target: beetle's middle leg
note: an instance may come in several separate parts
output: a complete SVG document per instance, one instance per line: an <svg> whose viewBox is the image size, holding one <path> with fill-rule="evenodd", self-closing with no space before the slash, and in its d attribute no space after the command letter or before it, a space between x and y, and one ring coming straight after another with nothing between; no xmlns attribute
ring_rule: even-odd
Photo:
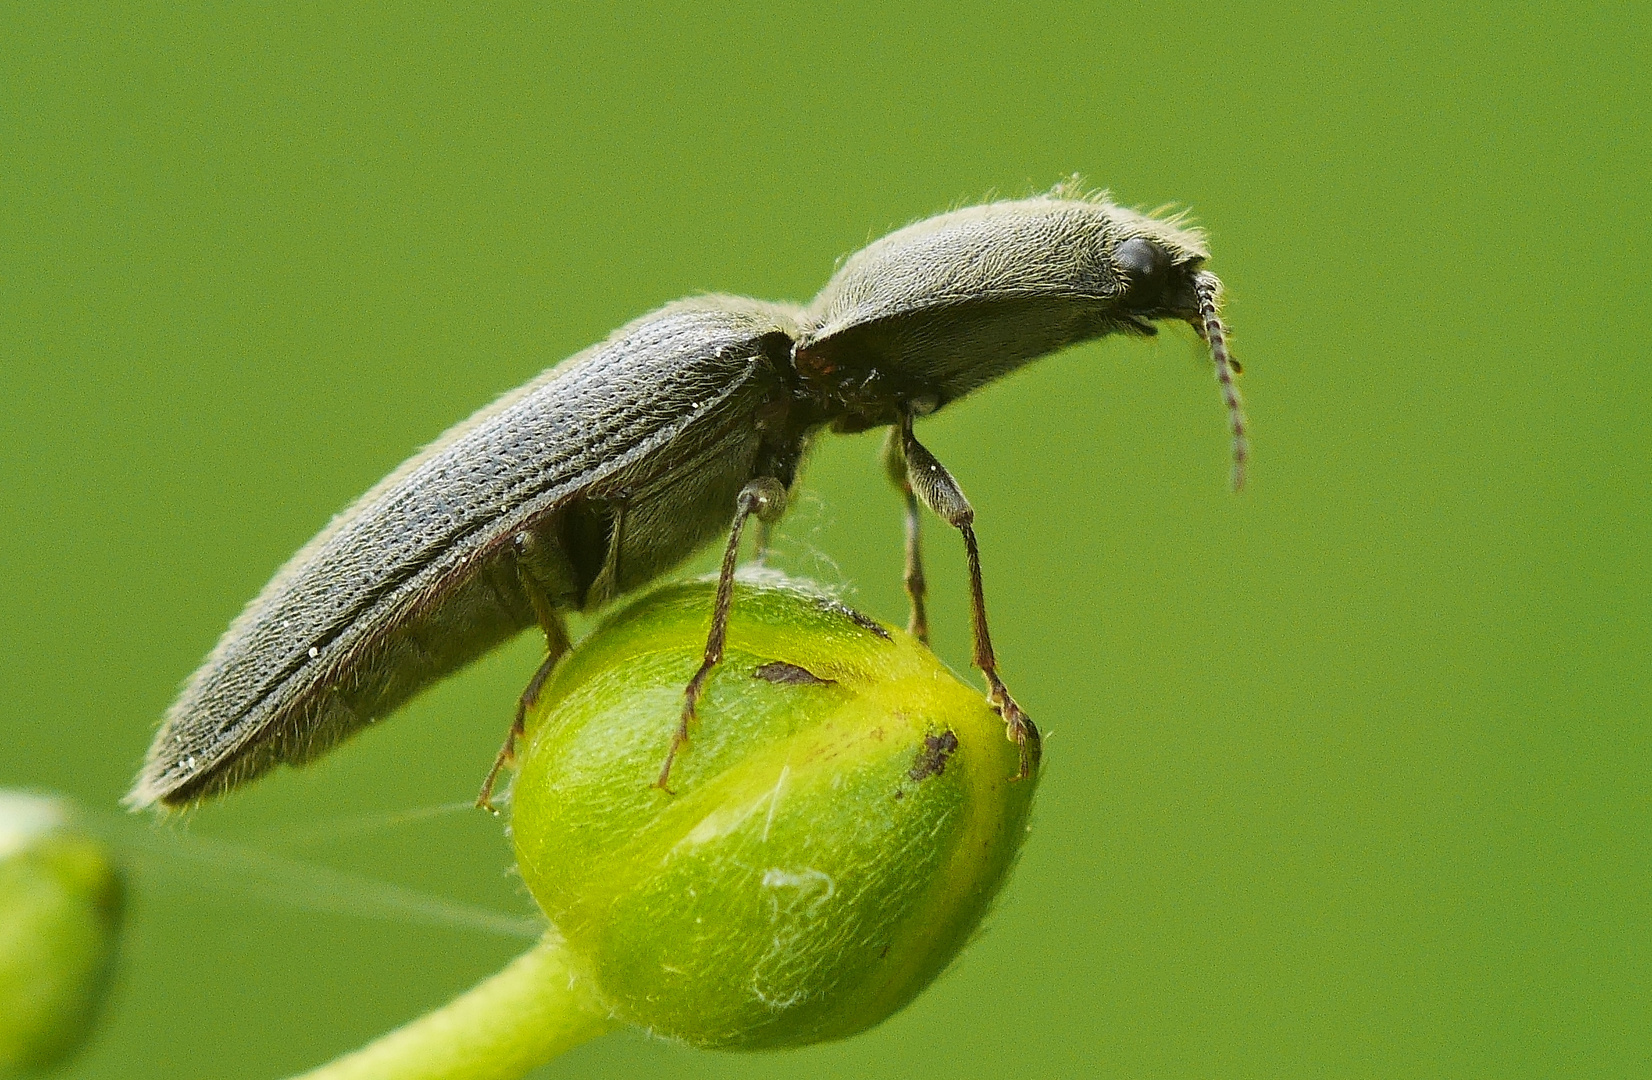
<svg viewBox="0 0 1652 1080"><path fill-rule="evenodd" d="M711 624L701 665L685 688L685 700L677 727L655 786L669 792L668 782L675 757L688 738L690 724L695 720L697 700L711 671L723 658L736 567L742 534L748 517L755 516L762 522L771 523L783 514L787 499L785 487L774 477L761 477L746 483L738 496L736 510L720 569Z"/></svg>
<svg viewBox="0 0 1652 1080"><path fill-rule="evenodd" d="M908 632L924 644L930 643L926 607L927 586L922 563L921 535L918 499L907 476L906 458L902 448L903 425L891 426L881 451L882 463L891 482L903 496L905 507L905 560L903 580L910 606Z"/></svg>
<svg viewBox="0 0 1652 1080"><path fill-rule="evenodd" d="M536 703L545 683L560 659L571 647L564 622L541 585L518 558L517 566L518 578L533 607L546 639L547 653L518 700L513 722L502 746L484 781L474 805L493 814L499 813L492 803L492 793L499 774L506 765L514 762L517 741L525 732L525 719L528 712ZM518 539L518 549L527 547L531 541L525 537Z"/></svg>
<svg viewBox="0 0 1652 1080"><path fill-rule="evenodd" d="M621 488L601 499L610 509L609 538L602 569L590 589L587 604L593 603L595 597L601 597L605 601L617 597L624 589L624 573L623 558L626 525L632 495L628 488Z"/></svg>
<svg viewBox="0 0 1652 1080"><path fill-rule="evenodd" d="M986 678L989 689L988 699L1006 722L1006 735L1017 744L1020 756L1019 778L1029 777L1040 756L1040 737L1036 726L1011 696L996 671L996 661L986 618L978 545L973 529L974 511L951 474L912 434L912 418L908 414L897 424L908 487L935 513L961 532L965 542L970 577L974 662Z"/></svg>

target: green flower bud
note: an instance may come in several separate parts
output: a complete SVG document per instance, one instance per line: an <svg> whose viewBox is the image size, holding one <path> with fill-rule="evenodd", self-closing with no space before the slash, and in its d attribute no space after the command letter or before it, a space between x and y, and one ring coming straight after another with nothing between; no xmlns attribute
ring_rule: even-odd
<svg viewBox="0 0 1652 1080"><path fill-rule="evenodd" d="M105 846L79 831L66 804L57 799L0 790L0 1077L20 1077L43 1071L67 1057L86 1040L105 994L116 948L123 903L122 882Z"/></svg>
<svg viewBox="0 0 1652 1080"><path fill-rule="evenodd" d="M657 590L604 622L558 667L529 719L513 794L513 833L522 876L566 941L572 963L613 1016L697 1047L785 1048L851 1035L887 1019L928 985L969 939L1005 877L1027 828L1035 781L1013 781L1020 760L999 716L916 640L774 576L737 585L724 657L699 700L697 727L671 770L671 795L654 786L682 708L683 688L701 661L715 591L709 583L678 584Z"/></svg>

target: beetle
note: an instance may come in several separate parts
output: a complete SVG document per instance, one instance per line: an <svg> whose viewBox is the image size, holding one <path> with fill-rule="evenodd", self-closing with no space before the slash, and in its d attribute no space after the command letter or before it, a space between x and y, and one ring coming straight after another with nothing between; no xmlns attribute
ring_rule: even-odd
<svg viewBox="0 0 1652 1080"><path fill-rule="evenodd" d="M722 656L742 533L750 518L765 532L783 514L807 448L817 433L889 427L881 458L905 505L905 574L913 634L926 641L925 584L919 550L920 503L962 534L969 565L974 663L985 675L989 700L1020 747L1022 777L1037 765L1038 731L1000 679L987 621L973 510L949 471L915 438L913 422L1038 357L1109 333L1152 335L1160 321L1187 321L1207 341L1230 421L1234 486L1242 483L1248 452L1246 425L1219 310L1222 285L1206 268L1204 235L1180 222L1119 207L1103 196L1059 188L1045 196L971 206L906 226L848 258L807 308L716 294L677 302L636 320L460 423L371 489L295 555L234 621L167 713L126 804L182 806L234 788L279 764L307 762L523 630L538 624L547 642L546 656L517 702L515 720L477 801L484 808L534 699L569 644L563 613L593 610L665 573L720 534L726 539L703 661L689 682L656 786L668 790L672 762L687 742L702 688Z"/></svg>

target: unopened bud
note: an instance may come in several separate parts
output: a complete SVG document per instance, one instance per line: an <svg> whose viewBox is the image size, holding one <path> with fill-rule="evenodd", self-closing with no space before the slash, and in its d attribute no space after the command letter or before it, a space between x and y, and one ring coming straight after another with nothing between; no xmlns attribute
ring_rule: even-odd
<svg viewBox="0 0 1652 1080"><path fill-rule="evenodd" d="M0 1078L35 1075L67 1057L87 1039L105 994L115 953L123 903L122 883L105 846L79 830L67 805L58 799L0 790Z"/></svg>
<svg viewBox="0 0 1652 1080"><path fill-rule="evenodd" d="M997 713L917 642L797 583L771 577L736 587L725 654L699 698L697 724L670 772L669 793L654 785L681 712L685 685L701 662L714 595L709 583L676 584L650 594L601 625L558 667L530 718L513 793L513 832L521 873L605 1008L625 1021L691 1045L738 1048L790 1047L847 1036L875 1025L908 1003L951 961L976 928L1012 864L1026 830L1036 779L1016 781L1020 758Z"/></svg>

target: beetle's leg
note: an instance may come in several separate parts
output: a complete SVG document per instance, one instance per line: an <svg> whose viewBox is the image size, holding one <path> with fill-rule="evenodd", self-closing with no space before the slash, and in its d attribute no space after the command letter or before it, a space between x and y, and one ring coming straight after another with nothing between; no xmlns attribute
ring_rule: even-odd
<svg viewBox="0 0 1652 1080"><path fill-rule="evenodd" d="M679 722L655 786L669 793L668 781L675 757L688 738L689 727L696 717L697 700L710 673L723 657L736 566L742 534L747 517L756 515L760 522L776 520L784 511L787 497L785 487L774 477L761 477L747 483L738 495L736 511L720 569L711 624L701 665L685 688L685 699Z"/></svg>
<svg viewBox="0 0 1652 1080"><path fill-rule="evenodd" d="M497 816L498 812L492 801L493 789L499 774L506 765L514 763L517 740L524 735L526 714L536 703L546 681L568 647L565 637L559 648L553 645L519 698L513 722L506 739L487 775L475 803L477 807Z"/></svg>
<svg viewBox="0 0 1652 1080"><path fill-rule="evenodd" d="M622 588L622 563L624 530L629 503L628 494L623 492L615 497L615 514L612 527L610 549L611 587L613 595L618 595Z"/></svg>
<svg viewBox="0 0 1652 1080"><path fill-rule="evenodd" d="M493 789L499 774L506 765L514 762L517 740L524 734L526 713L534 706L546 681L560 659L571 647L563 620L543 588L523 564L519 556L517 564L518 576L523 589L530 601L546 638L547 654L518 700L514 718L505 740L481 787L475 805L493 814L499 813L492 803ZM531 542L529 533L517 541L519 552Z"/></svg>
<svg viewBox="0 0 1652 1080"><path fill-rule="evenodd" d="M619 595L623 588L623 564L622 559L625 528L631 495L629 488L622 488L602 498L613 509L607 550L604 561L604 568L597 582L592 584L591 595L611 599Z"/></svg>
<svg viewBox="0 0 1652 1080"><path fill-rule="evenodd" d="M1018 744L1020 755L1019 779L1029 777L1040 756L1040 738L1037 728L1011 696L996 672L996 662L986 618L978 545L973 529L974 512L957 483L945 468L913 435L910 416L905 416L898 425L908 484L917 496L935 513L961 532L965 542L970 577L974 656L974 663L983 672L989 687L989 701L1005 720L1007 736Z"/></svg>
<svg viewBox="0 0 1652 1080"><path fill-rule="evenodd" d="M907 475L906 459L902 450L903 426L895 425L890 428L881 451L882 461L890 481L902 494L905 506L905 553L904 584L910 605L908 632L927 646L929 639L926 605L927 588L922 561L919 503Z"/></svg>

